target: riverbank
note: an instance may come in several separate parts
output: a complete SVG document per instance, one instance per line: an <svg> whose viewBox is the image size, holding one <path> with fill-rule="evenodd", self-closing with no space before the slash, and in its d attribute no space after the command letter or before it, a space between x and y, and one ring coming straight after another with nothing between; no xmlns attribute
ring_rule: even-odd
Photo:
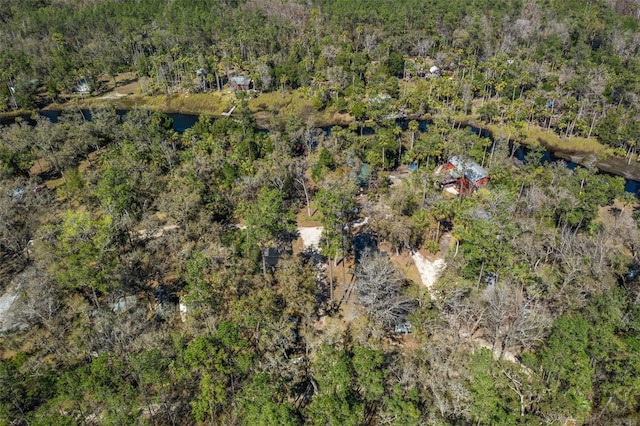
<svg viewBox="0 0 640 426"><path fill-rule="evenodd" d="M628 180L640 182L640 162L636 159L629 160L616 154L613 148L603 145L594 138L582 138L578 137L562 138L555 134L539 127L529 127L523 140L519 141L526 147L534 149L542 147L555 157L584 166L592 166L601 171L622 177ZM498 137L512 141L517 140L515 131L507 126L489 125L484 125L472 120L464 120L461 124L475 127L488 132L492 138Z"/></svg>
<svg viewBox="0 0 640 426"><path fill-rule="evenodd" d="M594 138L562 138L546 129L530 126L525 129L517 129L513 126L481 123L473 116L458 115L448 117L461 125L486 130L491 137L517 141L530 148L544 148L556 157L582 165L592 165L603 171L635 181L640 181L640 164L635 159L629 163L625 158L618 156L613 148L601 144ZM141 94L144 82L130 80L128 84L120 86L105 94L93 97L75 97L63 103L49 105L44 109L53 111L87 109L102 107L113 107L120 110L128 110L138 108L147 108L171 114L199 115L207 114L214 118L220 118L237 103L236 93L228 89L195 94L161 94L151 95ZM348 113L341 113L334 108L328 108L320 111L316 109L306 88L300 88L295 90L248 94L248 106L259 127L270 130L283 129L290 117L295 117L310 127L346 126L355 119ZM409 117L418 120L429 120L433 116L425 115L420 117ZM10 113L14 116L19 115L28 115L28 111Z"/></svg>

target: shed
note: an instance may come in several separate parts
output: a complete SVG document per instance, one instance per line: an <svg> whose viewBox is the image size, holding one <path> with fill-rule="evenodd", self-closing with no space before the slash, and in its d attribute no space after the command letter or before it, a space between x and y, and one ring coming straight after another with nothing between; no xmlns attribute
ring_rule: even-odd
<svg viewBox="0 0 640 426"><path fill-rule="evenodd" d="M263 259L266 266L271 268L275 268L282 254L280 251L272 247L270 247L263 250Z"/></svg>

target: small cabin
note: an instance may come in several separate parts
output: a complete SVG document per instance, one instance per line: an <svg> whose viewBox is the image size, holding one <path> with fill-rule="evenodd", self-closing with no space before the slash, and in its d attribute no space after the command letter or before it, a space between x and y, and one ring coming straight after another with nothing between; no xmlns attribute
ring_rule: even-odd
<svg viewBox="0 0 640 426"><path fill-rule="evenodd" d="M471 160L459 156L455 156L450 159L443 169L448 172L448 176L443 180L441 184L443 188L452 187L463 193L468 193L473 191L489 182L489 174L482 166Z"/></svg>
<svg viewBox="0 0 640 426"><path fill-rule="evenodd" d="M244 76L234 76L229 79L229 83L232 89L239 91L247 91L253 89L253 81L251 78Z"/></svg>

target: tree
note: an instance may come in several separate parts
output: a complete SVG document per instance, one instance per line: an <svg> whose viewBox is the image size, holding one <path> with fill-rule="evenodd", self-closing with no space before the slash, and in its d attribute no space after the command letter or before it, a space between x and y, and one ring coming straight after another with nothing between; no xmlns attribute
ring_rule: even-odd
<svg viewBox="0 0 640 426"><path fill-rule="evenodd" d="M138 217L140 213L140 208L138 205L139 197L136 193L136 183L131 181L132 176L124 170L116 165L108 164L104 171L96 189L96 194L100 200L106 213L121 219L124 216Z"/></svg>
<svg viewBox="0 0 640 426"><path fill-rule="evenodd" d="M276 189L269 189L263 188L260 192L256 201L250 205L246 207L245 214L247 235L250 242L255 242L258 246L261 252L263 274L266 276L266 256L265 251L271 243L275 243L278 238L283 237L286 232L293 232L294 228L292 212L284 206L282 193Z"/></svg>
<svg viewBox="0 0 640 426"><path fill-rule="evenodd" d="M384 410L380 414L380 418L381 424L398 425L416 425L420 424L421 413L418 407L419 401L419 392L414 388L408 391L404 391L400 385L396 385L392 387L390 395L386 395L384 401Z"/></svg>
<svg viewBox="0 0 640 426"><path fill-rule="evenodd" d="M356 377L356 382L360 394L363 400L370 404L376 404L383 396L385 392L384 385L385 381L384 354L380 351L371 349L361 346L354 346L353 351L352 363Z"/></svg>
<svg viewBox="0 0 640 426"><path fill-rule="evenodd" d="M253 355L246 340L242 336L238 327L230 322L221 322L213 334L198 337L188 344L184 352L184 361L186 366L190 368L198 384L199 392L191 402L192 411L196 420L201 421L207 420L213 423L217 420L222 420L221 413L227 408L227 402L243 380L251 367Z"/></svg>
<svg viewBox="0 0 640 426"><path fill-rule="evenodd" d="M333 156L329 150L325 147L322 147L317 161L312 170L311 176L317 183L327 172L335 170L336 166Z"/></svg>
<svg viewBox="0 0 640 426"><path fill-rule="evenodd" d="M410 146L410 150L413 150L414 146L415 139L415 135L419 128L419 122L415 120L410 120L408 124L408 130L410 131L411 139Z"/></svg>
<svg viewBox="0 0 640 426"><path fill-rule="evenodd" d="M54 387L54 376L48 368L38 372L28 365L28 357L23 353L18 353L13 356L0 362L0 408L0 421L10 423L16 421L27 422L31 412L52 396Z"/></svg>
<svg viewBox="0 0 640 426"><path fill-rule="evenodd" d="M102 218L93 218L88 212L80 210L76 212L67 211L61 224L53 228L50 235L45 235L45 240L41 243L36 244L36 256L40 258L47 257L46 250L55 253L55 258L50 265L51 270L63 288L71 290L79 290L99 308L99 295L111 291L118 286L116 270L118 265L117 254L113 245L112 220L109 215Z"/></svg>
<svg viewBox="0 0 640 426"><path fill-rule="evenodd" d="M559 318L555 323L554 327L545 347L540 353L540 364L546 375L551 391L550 397L553 404L550 408L566 419L572 418L579 422L585 421L590 413L592 405L591 398L593 394L593 375L594 371L590 361L589 350L589 325L583 318L572 316Z"/></svg>
<svg viewBox="0 0 640 426"><path fill-rule="evenodd" d="M331 176L324 180L321 187L316 194L316 200L319 211L323 214L321 219L323 226L321 247L322 253L328 257L330 288L330 302L333 303L333 272L332 257L336 262L338 253L342 252L343 260L346 255L346 249L344 239L345 225L350 221L354 214L355 205L353 200L356 190L353 180L348 180L343 176ZM343 261L343 267L346 267Z"/></svg>
<svg viewBox="0 0 640 426"><path fill-rule="evenodd" d="M290 171L296 184L301 188L304 195L307 209L307 213L308 217L311 217L311 210L310 206L312 193L309 184L307 180L306 174L308 166L306 157L299 157L290 164Z"/></svg>
<svg viewBox="0 0 640 426"><path fill-rule="evenodd" d="M503 356L506 350L510 349L517 345L526 350L543 341L543 334L550 321L548 317L543 313L541 307L535 300L531 300L522 288L518 288L515 283L506 280L502 280L485 289L483 293L483 300L486 305L482 319L482 323L493 344L494 351L500 345L499 357Z"/></svg>
<svg viewBox="0 0 640 426"><path fill-rule="evenodd" d="M317 357L312 364L311 369L317 385L313 399L307 408L307 417L313 424L338 426L339 425L356 425L361 424L365 417L364 405L360 402L358 394L353 387L353 367L348 353L344 350L340 350L324 344L318 352Z"/></svg>
<svg viewBox="0 0 640 426"><path fill-rule="evenodd" d="M259 372L254 375L251 381L244 386L242 391L238 396L240 416L247 424L262 426L268 426L276 424L286 426L295 426L299 424L299 420L292 404L284 400L284 396L280 387L282 386L277 383L265 373Z"/></svg>
<svg viewBox="0 0 640 426"><path fill-rule="evenodd" d="M389 328L404 321L414 305L413 299L403 294L404 281L387 255L380 253L373 253L367 249L361 258L356 270L356 293L360 302L368 316L375 322L386 328Z"/></svg>
<svg viewBox="0 0 640 426"><path fill-rule="evenodd" d="M499 383L502 378L495 370L495 365L492 352L486 348L482 348L471 355L471 360L468 367L471 378L470 389L473 401L470 407L470 411L472 419L479 424L511 424L516 423L516 418L513 407L513 396L502 394Z"/></svg>

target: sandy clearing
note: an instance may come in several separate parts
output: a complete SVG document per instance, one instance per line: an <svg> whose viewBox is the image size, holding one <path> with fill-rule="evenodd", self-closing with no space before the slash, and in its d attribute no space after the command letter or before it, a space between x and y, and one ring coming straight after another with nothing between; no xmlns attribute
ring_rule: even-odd
<svg viewBox="0 0 640 426"><path fill-rule="evenodd" d="M303 241L304 250L319 250L320 240L323 228L324 227L299 227L298 231Z"/></svg>
<svg viewBox="0 0 640 426"><path fill-rule="evenodd" d="M446 265L443 259L437 259L434 261L430 261L423 256L418 250L411 255L414 261L421 277L423 284L429 289L431 288Z"/></svg>

